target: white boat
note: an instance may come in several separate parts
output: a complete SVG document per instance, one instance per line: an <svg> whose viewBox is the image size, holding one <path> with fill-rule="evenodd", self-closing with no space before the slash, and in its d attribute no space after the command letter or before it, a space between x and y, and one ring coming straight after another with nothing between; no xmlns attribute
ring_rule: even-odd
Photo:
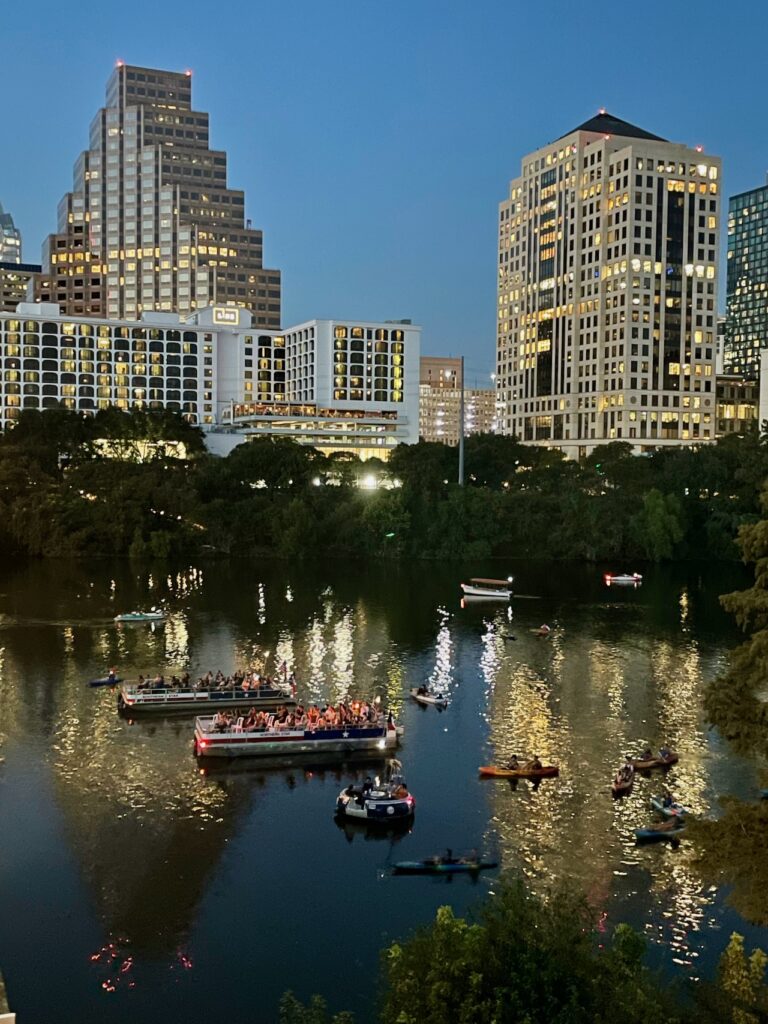
<svg viewBox="0 0 768 1024"><path fill-rule="evenodd" d="M120 689L118 696L118 709L130 714L155 712L161 714L214 710L247 706L272 710L280 705L293 705L297 702L288 689L265 685L244 689L237 687L222 689L203 690L191 688L153 687L139 687L134 684L125 684Z"/></svg>
<svg viewBox="0 0 768 1024"><path fill-rule="evenodd" d="M629 574L625 573L605 573L603 578L607 586L615 585L626 586L638 586L642 583L643 577L640 573Z"/></svg>
<svg viewBox="0 0 768 1024"><path fill-rule="evenodd" d="M147 622L155 622L164 620L166 616L164 612L158 609L152 609L148 611L134 611L115 616L114 621L120 623Z"/></svg>
<svg viewBox="0 0 768 1024"><path fill-rule="evenodd" d="M426 706L435 706L439 708L445 708L448 704L448 699L446 694L439 692L419 692L419 688L411 688L410 693L412 698L419 703Z"/></svg>
<svg viewBox="0 0 768 1024"><path fill-rule="evenodd" d="M466 596L498 600L508 600L512 595L511 585L513 578L509 577L505 580L478 578L471 578L469 583L461 583L461 589Z"/></svg>
<svg viewBox="0 0 768 1024"><path fill-rule="evenodd" d="M196 754L201 757L227 757L323 754L344 755L349 752L368 752L375 755L397 748L398 730L391 715L386 717L382 715L375 722L321 727L282 727L270 721L267 728L249 731L243 729L241 720L231 726L219 727L214 717L197 717L195 723L194 740Z"/></svg>
<svg viewBox="0 0 768 1024"><path fill-rule="evenodd" d="M339 818L375 824L390 825L394 822L406 822L414 816L415 802L408 790L402 777L394 775L389 782L382 784L373 783L369 780L361 785L351 785L342 790L337 799L336 813Z"/></svg>

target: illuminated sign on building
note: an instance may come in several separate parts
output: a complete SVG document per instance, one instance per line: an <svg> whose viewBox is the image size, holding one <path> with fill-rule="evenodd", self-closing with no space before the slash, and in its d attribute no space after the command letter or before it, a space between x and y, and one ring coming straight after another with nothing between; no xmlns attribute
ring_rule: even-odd
<svg viewBox="0 0 768 1024"><path fill-rule="evenodd" d="M213 321L215 324L230 325L239 325L239 309L231 307L214 307L213 312Z"/></svg>

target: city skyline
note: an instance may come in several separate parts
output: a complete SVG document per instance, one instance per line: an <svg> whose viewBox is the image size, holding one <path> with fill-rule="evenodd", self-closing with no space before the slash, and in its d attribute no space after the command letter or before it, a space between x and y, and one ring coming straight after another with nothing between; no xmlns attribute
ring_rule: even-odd
<svg viewBox="0 0 768 1024"><path fill-rule="evenodd" d="M615 115L723 158L725 197L761 184L768 154L748 125L758 117L758 29L738 41L714 29L714 3L706 3L686 34L686 47L653 31L653 19L632 26L633 44L626 47L626 27L619 21L591 26L586 49L578 12L559 2L544 17L491 2L480 10L463 3L383 10L344 3L321 11L304 2L290 10L253 10L234 5L220 25L208 25L201 3L166 13L139 1L132 23L123 25L118 14L69 25L53 5L43 0L38 13L47 30L36 33L18 9L6 13L7 73L35 115L14 123L15 152L27 154L26 160L5 161L0 179L0 198L23 234L26 261L38 261L42 239L56 227L56 202L65 189L87 124L115 60L176 70L193 69L200 108L212 112L212 145L229 151L231 187L246 191L246 214L266 232L270 264L284 270L284 322L298 322L311 315L409 316L424 326L424 351L465 353L469 378L493 367L495 286L491 242L496 230L496 208L523 155L605 107ZM57 57L64 49L88 58L89 75L71 86L60 80ZM540 81L535 49L519 45L520 39L553 29L548 60L553 74ZM622 46L622 79L606 77L606 64L589 56ZM244 41L234 50L232 26ZM751 11L753 27L767 16ZM248 60L248 38L256 45Z"/></svg>

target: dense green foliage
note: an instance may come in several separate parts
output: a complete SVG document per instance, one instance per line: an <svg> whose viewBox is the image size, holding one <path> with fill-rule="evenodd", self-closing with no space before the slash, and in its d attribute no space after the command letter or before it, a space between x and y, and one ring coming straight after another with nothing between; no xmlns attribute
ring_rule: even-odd
<svg viewBox="0 0 768 1024"><path fill-rule="evenodd" d="M721 602L750 637L732 653L728 670L708 686L704 705L710 720L738 753L765 758L768 753L768 590L768 517L741 527L738 542L745 562L754 565L755 583L745 590L723 595ZM700 852L700 867L715 881L725 880L731 886L729 899L745 918L757 924L768 925L768 800L758 800L755 792L750 800L731 799L723 801L724 813L719 819L693 823L693 834ZM763 514L768 516L768 488L762 495Z"/></svg>
<svg viewBox="0 0 768 1024"><path fill-rule="evenodd" d="M582 899L562 890L538 898L528 891L521 880L507 879L487 901L476 922L456 917L449 907L439 908L435 921L402 943L396 942L382 954L383 984L379 1024L636 1024L659 1020L673 1024L759 1024L768 1010L768 987L765 983L766 956L758 949L748 957L741 936L734 935L721 960L718 976L711 983L694 987L667 985L644 966L645 941L627 925L619 925L609 938L595 928L596 912ZM307 1008L288 993L281 1007L280 1024L348 1024L348 1015L330 1016L324 1001L316 997Z"/></svg>
<svg viewBox="0 0 768 1024"><path fill-rule="evenodd" d="M740 526L759 520L759 491L768 474L768 446L756 435L729 438L699 449L671 448L636 458L622 441L602 446L579 465L558 453L492 434L469 437L466 444L467 487L458 487L456 449L426 442L397 448L387 465L339 454L328 457L285 438L261 438L239 446L225 459L206 454L201 433L173 414L136 411L128 414L109 409L89 418L66 410L24 411L15 427L0 438L0 526L4 541L34 555L126 554L159 556L210 551L239 555L276 555L294 559L320 553L332 556L438 558L523 557L622 560L682 558L737 558L734 540ZM188 458L178 458L177 441L183 444ZM371 478L379 485L373 489L358 486Z"/></svg>

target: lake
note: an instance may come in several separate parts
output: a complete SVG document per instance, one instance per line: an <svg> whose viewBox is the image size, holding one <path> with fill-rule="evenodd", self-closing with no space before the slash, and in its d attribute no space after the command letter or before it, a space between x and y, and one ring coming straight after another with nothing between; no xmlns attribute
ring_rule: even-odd
<svg viewBox="0 0 768 1024"><path fill-rule="evenodd" d="M667 742L682 755L666 778L675 795L702 815L717 815L720 796L756 794L759 766L735 756L702 719L702 686L721 670L740 635L718 605L718 594L749 583L740 565L651 567L640 589L605 588L598 566L524 563L465 567L204 562L174 569L128 562L48 562L3 565L0 572L0 963L19 1024L159 1022L207 1017L239 1024L276 1021L279 996L289 987L303 998L319 991L335 1009L352 1009L363 1024L374 1021L379 950L430 919L442 903L466 913L497 886L497 874L447 879L390 876L392 861L476 848L523 872L534 887L569 878L585 890L608 930L625 920L648 936L653 966L695 977L710 974L733 929L768 949L768 930L752 928L698 872L691 843L636 848L633 830L651 821L647 798L661 790L661 776L639 779L630 798L613 802L609 782L625 755ZM273 674L284 659L296 671L300 699L334 702L345 695L380 696L406 727L399 755L418 809L411 832L385 837L334 822L334 803L341 787L366 772L358 768L268 770L252 759L206 771L192 756L192 718L176 717L134 723L117 715L115 692L85 685L114 663L121 675L226 672L262 661ZM477 766L502 761L514 753L560 764L560 777L534 785L478 778ZM514 575L516 595L509 604L459 601L461 575ZM162 602L170 614L165 625L115 626L117 613ZM408 689L428 680L450 692L449 709L422 708L408 698ZM530 632L545 621L553 630L545 641Z"/></svg>

